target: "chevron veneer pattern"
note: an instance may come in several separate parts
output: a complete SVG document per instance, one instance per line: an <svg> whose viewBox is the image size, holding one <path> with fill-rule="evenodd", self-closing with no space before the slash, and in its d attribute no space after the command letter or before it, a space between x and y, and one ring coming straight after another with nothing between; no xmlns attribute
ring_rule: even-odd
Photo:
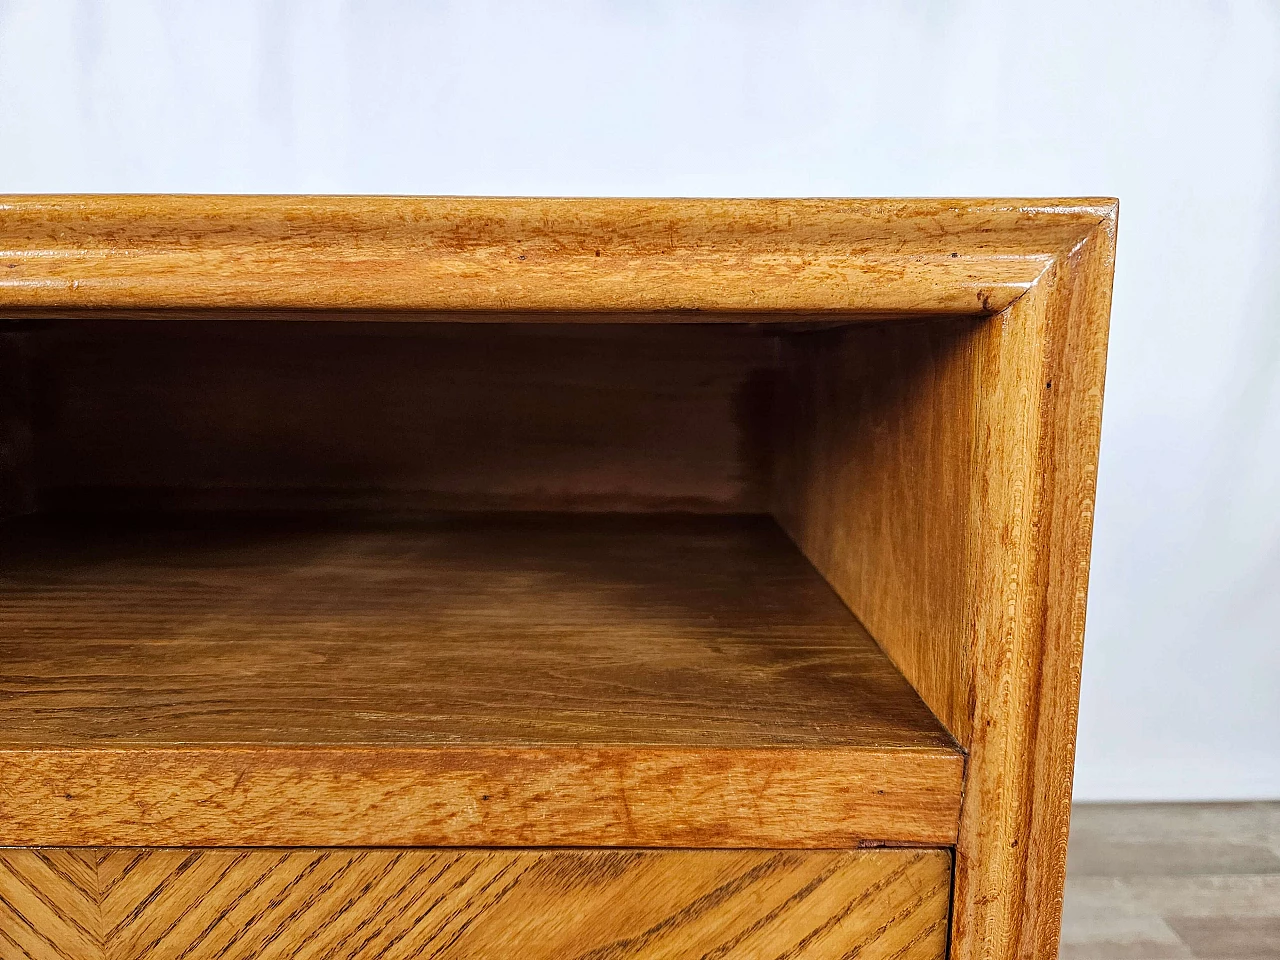
<svg viewBox="0 0 1280 960"><path fill-rule="evenodd" d="M193 960L391 958L592 958L859 958L863 960L936 960L944 955L950 884L950 855L938 850L786 851L726 851L326 849L197 849L13 848L0 851L0 959L12 960Z"/></svg>

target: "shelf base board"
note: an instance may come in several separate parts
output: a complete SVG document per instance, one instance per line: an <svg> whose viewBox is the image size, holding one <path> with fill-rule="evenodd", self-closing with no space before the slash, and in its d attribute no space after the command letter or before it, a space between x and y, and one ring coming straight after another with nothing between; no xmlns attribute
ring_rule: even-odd
<svg viewBox="0 0 1280 960"><path fill-rule="evenodd" d="M3 542L5 603L0 608L0 780L0 843L23 845L526 845L694 847L848 847L881 842L945 845L955 842L964 756L866 632L772 520L756 516L480 515L415 520L322 516L33 519L10 525Z"/></svg>

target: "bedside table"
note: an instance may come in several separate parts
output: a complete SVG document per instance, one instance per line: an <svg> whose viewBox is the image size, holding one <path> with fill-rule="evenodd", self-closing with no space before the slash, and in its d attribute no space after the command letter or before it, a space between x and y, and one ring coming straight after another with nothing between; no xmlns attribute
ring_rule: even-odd
<svg viewBox="0 0 1280 960"><path fill-rule="evenodd" d="M1051 960L1057 954L1117 206L1113 200L621 200L83 196L0 199L0 690L0 958L829 958Z"/></svg>

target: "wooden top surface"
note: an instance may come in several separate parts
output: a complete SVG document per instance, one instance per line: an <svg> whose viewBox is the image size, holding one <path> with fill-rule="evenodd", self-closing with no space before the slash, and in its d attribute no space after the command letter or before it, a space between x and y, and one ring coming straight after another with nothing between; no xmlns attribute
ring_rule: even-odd
<svg viewBox="0 0 1280 960"><path fill-rule="evenodd" d="M743 313L874 316L920 313L983 314L999 311L1027 291L1055 257L1069 250L1116 206L1108 199L916 200L507 199L487 198L150 196L0 196L0 316L251 314L345 311L376 315L497 316L545 313L561 319L610 313L617 319L731 319Z"/></svg>
<svg viewBox="0 0 1280 960"><path fill-rule="evenodd" d="M953 742L843 604L770 520L761 518L589 517L526 518L494 516L414 522L198 518L145 525L12 524L1 549L4 604L0 609L0 746L234 744L523 745L576 744L855 747L952 751Z"/></svg>

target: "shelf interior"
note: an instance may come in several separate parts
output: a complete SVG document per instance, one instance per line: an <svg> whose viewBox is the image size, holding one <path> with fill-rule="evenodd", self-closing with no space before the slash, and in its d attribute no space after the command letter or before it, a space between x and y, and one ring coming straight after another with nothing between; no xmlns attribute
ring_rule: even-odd
<svg viewBox="0 0 1280 960"><path fill-rule="evenodd" d="M883 436L898 403L896 374L883 398L863 378L862 350L886 339L876 327L784 332L764 323L660 325L163 320L46 321L2 332L0 340L0 627L0 780L18 784L0 800L0 844L835 846L877 842L951 844L957 834L965 755L855 614L848 598L875 586L868 611L889 596L909 621L924 603L945 630L963 622L935 602L955 565L955 529L913 526L911 499L933 495L912 481L881 501L859 479L886 456L912 479L924 457ZM927 533L928 551L870 551L883 562L857 561L857 546L903 540L911 545Z"/></svg>
<svg viewBox="0 0 1280 960"><path fill-rule="evenodd" d="M5 746L236 744L496 745L603 744L742 747L811 747L916 751L953 751L955 744L849 611L769 517L462 514L399 520L314 513L294 516L189 515L100 519L35 517L9 522L3 546L4 605L0 610L0 682Z"/></svg>

